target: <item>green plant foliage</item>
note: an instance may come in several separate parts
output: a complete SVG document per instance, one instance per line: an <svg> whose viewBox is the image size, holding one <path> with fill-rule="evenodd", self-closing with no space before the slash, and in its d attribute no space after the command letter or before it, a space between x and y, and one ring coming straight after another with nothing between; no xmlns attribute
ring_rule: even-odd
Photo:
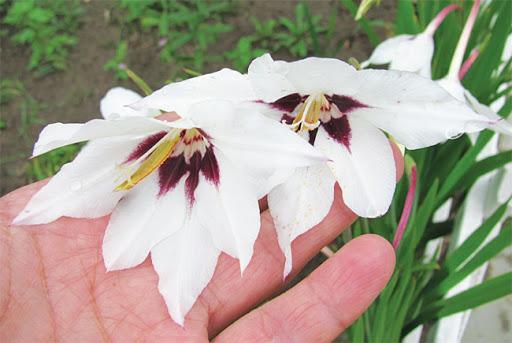
<svg viewBox="0 0 512 343"><path fill-rule="evenodd" d="M161 59L166 62L180 63L191 67L201 72L206 62L210 61L221 60L222 56L211 53L212 48L219 40L222 35L232 31L232 25L224 23L224 16L230 14L234 8L234 4L230 1L206 1L202 0L184 1L144 0L140 1L122 0L121 5L127 13L125 24L135 25L144 30L158 33Z"/></svg>
<svg viewBox="0 0 512 343"><path fill-rule="evenodd" d="M81 9L78 0L69 1L65 0L19 0L12 3L3 22L11 26L13 31L12 40L15 44L30 46L31 54L28 64L28 68L34 71L38 77L54 71L66 69L69 49L78 42L74 34L78 26Z"/></svg>
<svg viewBox="0 0 512 343"><path fill-rule="evenodd" d="M469 190L482 176L501 169L512 161L512 151L504 151L483 159L477 158L496 133L483 130L472 144L466 135L434 147L407 152L417 164L418 180L413 209L403 239L397 252L397 268L389 283L378 299L348 331L351 342L398 342L410 331L422 324L430 324L445 316L470 309L512 293L510 273L493 278L453 296L446 296L450 290L504 249L512 245L511 222L504 220L508 208L507 204L498 207L470 237L444 255L437 251L429 257L425 257L426 246L431 239L440 238L447 242L460 226L464 202ZM512 11L512 1L493 1L481 6L466 53L466 58L475 47L481 53L463 80L464 86L484 104L488 104L502 96L509 96L499 113L508 118L512 109L512 102L510 98L511 61L501 61L506 39L512 32L509 15ZM434 79L442 77L447 73L452 55L472 4L457 2L463 9L450 14L436 32L433 65ZM421 32L438 12L453 1L439 0L420 0L416 2L399 1L394 22L394 34ZM393 202L388 213L383 218L358 220L353 226L353 235L357 236L369 232L376 233L392 240L405 197L408 180L403 180L398 184ZM444 223L432 223L432 217L436 210L449 198L453 199L452 214ZM501 231L494 239L486 240L497 225L504 222ZM342 0L343 4L351 6L350 1Z"/></svg>
<svg viewBox="0 0 512 343"><path fill-rule="evenodd" d="M116 79L120 80L124 80L128 79L128 75L126 72L125 63L127 55L128 46L126 41L122 40L117 46L115 56L107 62L104 66L104 71L114 71Z"/></svg>

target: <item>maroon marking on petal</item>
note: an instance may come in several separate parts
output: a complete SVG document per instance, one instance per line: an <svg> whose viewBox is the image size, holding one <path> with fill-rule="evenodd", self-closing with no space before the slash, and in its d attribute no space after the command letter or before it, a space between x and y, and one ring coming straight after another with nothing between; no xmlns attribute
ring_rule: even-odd
<svg viewBox="0 0 512 343"><path fill-rule="evenodd" d="M316 136L318 132L318 128L315 129L311 131L309 131L309 142L311 145L315 145L314 144L316 137Z"/></svg>
<svg viewBox="0 0 512 343"><path fill-rule="evenodd" d="M349 122L347 116L343 115L342 117L338 118L332 118L327 122L322 122L321 124L329 135L332 138L339 143L343 144L350 152L350 147L351 131Z"/></svg>
<svg viewBox="0 0 512 343"><path fill-rule="evenodd" d="M185 193L188 199L190 207L195 201L195 194L194 194L199 182L199 173L201 165L201 153L197 151L191 156L188 166L189 174L185 182Z"/></svg>
<svg viewBox="0 0 512 343"><path fill-rule="evenodd" d="M277 100L269 104L272 106L272 107L281 111L289 113L292 113L296 108L304 99L300 94L296 93L292 93Z"/></svg>
<svg viewBox="0 0 512 343"><path fill-rule="evenodd" d="M207 181L211 182L216 186L218 186L220 179L220 173L218 163L213 150L210 146L206 151L206 152L201 162L201 171L205 177Z"/></svg>
<svg viewBox="0 0 512 343"><path fill-rule="evenodd" d="M158 168L159 178L159 185L160 189L158 195L161 196L165 194L169 191L175 188L175 187L180 180L188 171L188 166L185 161L183 154L169 158Z"/></svg>
<svg viewBox="0 0 512 343"><path fill-rule="evenodd" d="M293 122L295 118L291 116L287 113L283 113L280 121L283 123L283 122L288 125L291 125Z"/></svg>
<svg viewBox="0 0 512 343"><path fill-rule="evenodd" d="M357 100L347 96L339 95L335 94L331 97L330 97L329 101L335 104L338 108L340 112L345 114L359 108L367 108L368 106L362 103Z"/></svg>
<svg viewBox="0 0 512 343"><path fill-rule="evenodd" d="M156 144L159 140L163 138L167 133L166 131L162 131L155 134L151 135L147 137L141 142L138 145L130 154L127 158L124 163L130 162L135 160L142 156L143 155Z"/></svg>
<svg viewBox="0 0 512 343"><path fill-rule="evenodd" d="M195 191L198 185L200 172L204 175L206 180L218 186L220 179L220 172L217 160L212 147L208 147L204 156L198 151L194 152L187 164L183 154L169 158L158 168L159 178L159 191L158 196L162 196L174 189L181 179L188 174L185 183L185 194L191 207L195 201Z"/></svg>

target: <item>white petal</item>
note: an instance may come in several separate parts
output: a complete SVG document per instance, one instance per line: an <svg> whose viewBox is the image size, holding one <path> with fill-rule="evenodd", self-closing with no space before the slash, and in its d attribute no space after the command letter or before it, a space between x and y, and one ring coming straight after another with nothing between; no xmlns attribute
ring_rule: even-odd
<svg viewBox="0 0 512 343"><path fill-rule="evenodd" d="M368 60L361 63L362 68L372 64L376 65L387 64L396 58L399 48L402 44L406 44L414 39L415 35L403 34L385 40L378 45L374 50Z"/></svg>
<svg viewBox="0 0 512 343"><path fill-rule="evenodd" d="M107 271L130 268L142 263L148 255L151 249L159 242L173 234L183 226L187 210L187 203L184 189L185 177L180 181L173 190L161 196L158 195L160 188L158 182L158 173L153 173L130 191L119 203L112 214L103 240L103 257Z"/></svg>
<svg viewBox="0 0 512 343"><path fill-rule="evenodd" d="M340 60L332 58L323 58L312 57L294 62L287 63L288 71L286 75L287 79L295 86L297 92L303 95L307 95L319 93L332 94L332 90L351 81L356 71L352 66Z"/></svg>
<svg viewBox="0 0 512 343"><path fill-rule="evenodd" d="M106 119L116 119L120 117L141 116L152 116L158 114L159 110L151 110L135 111L127 106L141 99L142 97L134 91L121 87L116 87L109 90L100 102L100 109L102 116Z"/></svg>
<svg viewBox="0 0 512 343"><path fill-rule="evenodd" d="M106 138L89 142L73 161L64 165L61 169L39 192L34 195L26 206L14 220L13 224L40 224L52 222L62 216L81 218L92 218L104 216L111 212L119 200L127 192L114 190L119 183L119 176L118 165L123 162L140 141L136 139L114 138Z"/></svg>
<svg viewBox="0 0 512 343"><path fill-rule="evenodd" d="M214 243L218 249L234 257L239 258L241 273L245 270L252 257L254 243L258 235L260 227L260 216L257 196L242 174L222 153L215 149L215 155L220 169L220 179L218 188L201 177L196 192L196 199L197 215L203 227L207 228L211 233Z"/></svg>
<svg viewBox="0 0 512 343"><path fill-rule="evenodd" d="M284 169L292 174L294 168L306 166L326 161L325 157L317 151L307 142L283 125L262 115L248 107L234 107L228 102L206 102L197 105L192 109L190 118L211 137L212 143L240 168L244 169L253 182L261 186L261 193L267 192L282 180ZM280 177L271 177L277 173Z"/></svg>
<svg viewBox="0 0 512 343"><path fill-rule="evenodd" d="M295 173L284 183L279 185L272 190L268 197L268 204L276 229L279 245L285 256L284 278L288 275L292 267L292 263L291 244L293 240L313 227L322 221L328 213L331 207L334 196L334 189L335 179L331 171L325 164L308 167L297 168Z"/></svg>
<svg viewBox="0 0 512 343"><path fill-rule="evenodd" d="M172 83L166 86L137 102L131 105L131 107L138 110L155 108L169 112L174 111L183 117L188 115L189 109L193 104L209 100L229 100L238 102L254 100L254 93L246 75L243 75L236 71L228 69L223 69L217 72L196 77L179 82Z"/></svg>
<svg viewBox="0 0 512 343"><path fill-rule="evenodd" d="M199 223L198 219L193 212L180 230L154 247L151 252L151 258L155 269L159 277L158 287L167 305L169 313L175 322L183 326L184 318L212 277L215 269L220 252L214 245L209 231Z"/></svg>
<svg viewBox="0 0 512 343"><path fill-rule="evenodd" d="M394 193L396 173L396 168L390 143L382 132L364 120L348 116L351 130L350 149L332 139L322 127L319 128L315 143L315 147L326 154L333 162L326 162L333 172L341 187L345 204L357 214L364 217L375 217L383 215L388 209Z"/></svg>
<svg viewBox="0 0 512 343"><path fill-rule="evenodd" d="M118 136L130 136L147 135L164 130L169 130L169 126L166 122L144 117L128 117L115 120L94 119L83 124L70 124L56 123L48 125L42 130L34 147L33 156L37 156L54 149L67 145L79 142L102 138Z"/></svg>
<svg viewBox="0 0 512 343"><path fill-rule="evenodd" d="M389 69L413 72L425 77L430 78L431 76L431 63L434 51L434 40L429 34L419 34L410 41L406 42L407 41L402 42L396 50L396 54L389 65Z"/></svg>
<svg viewBox="0 0 512 343"><path fill-rule="evenodd" d="M477 132L488 126L491 120L474 112L466 105L456 100L434 82L425 78L406 72L375 70L364 70L359 72L354 81L346 85L344 95L350 96L369 107L355 109L350 115L362 117L392 135L409 149L416 149L433 145L466 132Z"/></svg>
<svg viewBox="0 0 512 343"><path fill-rule="evenodd" d="M271 102L284 96L298 92L295 87L286 77L288 73L288 63L281 61L274 61L269 54L264 54L264 55L253 60L249 66L248 71L248 76L252 86L254 89L258 99L267 102Z"/></svg>
<svg viewBox="0 0 512 343"><path fill-rule="evenodd" d="M492 123L489 128L495 131L505 135L512 136L512 125L506 120L502 117L497 114L488 106L482 104L468 91L466 89L464 95L470 107L476 112L483 115L489 119Z"/></svg>

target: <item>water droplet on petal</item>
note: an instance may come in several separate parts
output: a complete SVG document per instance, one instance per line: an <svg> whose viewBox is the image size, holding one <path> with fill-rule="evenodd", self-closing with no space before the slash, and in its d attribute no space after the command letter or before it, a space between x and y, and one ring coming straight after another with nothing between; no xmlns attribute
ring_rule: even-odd
<svg viewBox="0 0 512 343"><path fill-rule="evenodd" d="M75 192L79 191L82 187L82 182L78 180L74 180L76 181L72 181L70 187L71 191Z"/></svg>
<svg viewBox="0 0 512 343"><path fill-rule="evenodd" d="M451 129L447 129L445 132L445 136L446 135L448 139L456 139L461 137L464 133L464 131L460 132L461 131Z"/></svg>

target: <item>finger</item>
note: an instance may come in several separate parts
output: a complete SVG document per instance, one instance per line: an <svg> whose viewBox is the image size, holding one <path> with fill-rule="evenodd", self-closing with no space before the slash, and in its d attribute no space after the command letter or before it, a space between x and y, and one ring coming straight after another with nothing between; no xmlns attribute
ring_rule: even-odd
<svg viewBox="0 0 512 343"><path fill-rule="evenodd" d="M241 318L216 337L215 342L266 342L270 341L285 342L328 342L334 339L364 312L386 285L393 272L395 260L393 249L387 241L376 235L366 235L353 240L306 278L290 290Z"/></svg>
<svg viewBox="0 0 512 343"><path fill-rule="evenodd" d="M223 254L220 259L215 273L211 282L200 298L203 307L207 304L209 315L209 331L213 336L234 320L266 298L274 294L284 286L282 275L284 258L278 245L272 218L267 210L262 215L262 224L259 236L255 244L253 259L241 278L237 261ZM317 226L295 239L292 243L292 252L293 268L288 279L292 278L323 247L331 242L356 219L356 215L343 203L341 190L336 185L333 204L327 216ZM392 144L393 152L396 162L397 180L403 175L403 160L401 152L396 145Z"/></svg>

